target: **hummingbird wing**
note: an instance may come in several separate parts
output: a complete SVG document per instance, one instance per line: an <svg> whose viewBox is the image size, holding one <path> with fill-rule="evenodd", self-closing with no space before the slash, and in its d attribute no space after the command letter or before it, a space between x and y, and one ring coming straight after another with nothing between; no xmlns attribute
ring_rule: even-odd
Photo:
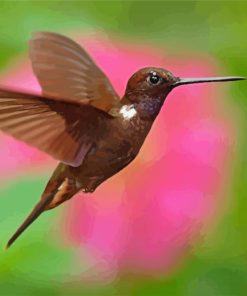
<svg viewBox="0 0 247 296"><path fill-rule="evenodd" d="M30 51L29 53L33 70L42 88L43 93L45 96L57 98L65 98L68 100L75 100L78 102L91 105L107 112L113 107L119 104L119 98L107 77L99 68L83 48L72 40L59 34L47 32L34 32L29 44L30 46Z"/></svg>
<svg viewBox="0 0 247 296"><path fill-rule="evenodd" d="M114 118L107 113L89 105L83 105L54 100L49 98L42 97L34 95L0 89L0 130L4 131L17 139L22 141L43 151L55 158L65 163L75 167L81 164L86 154L98 138L102 136L107 129L108 120Z"/></svg>

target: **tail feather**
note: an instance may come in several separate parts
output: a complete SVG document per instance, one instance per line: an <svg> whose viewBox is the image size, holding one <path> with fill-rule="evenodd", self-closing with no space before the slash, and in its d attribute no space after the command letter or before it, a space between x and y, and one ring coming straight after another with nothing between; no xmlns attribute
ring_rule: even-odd
<svg viewBox="0 0 247 296"><path fill-rule="evenodd" d="M52 200L58 191L60 189L57 187L54 191L49 194L44 200L44 198L40 200L40 202L35 206L33 210L23 223L17 230L12 237L11 237L6 246L6 249L8 249L23 232L34 222L46 208Z"/></svg>
<svg viewBox="0 0 247 296"><path fill-rule="evenodd" d="M42 195L40 200L26 219L21 225L10 239L6 245L6 249L10 247L21 234L41 215L41 213L47 210L52 209L69 199L73 196L81 189L76 182L74 177L70 174L70 168L62 163L60 163L54 171L52 176L47 184L45 189Z"/></svg>

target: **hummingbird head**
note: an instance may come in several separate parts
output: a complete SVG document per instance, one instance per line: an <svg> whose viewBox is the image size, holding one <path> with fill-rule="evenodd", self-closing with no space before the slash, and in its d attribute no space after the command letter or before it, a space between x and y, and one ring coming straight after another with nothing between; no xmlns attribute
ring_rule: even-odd
<svg viewBox="0 0 247 296"><path fill-rule="evenodd" d="M176 87L181 85L198 83L215 82L219 82L239 80L244 80L244 77L220 77L198 78L182 78L174 76L171 72L161 68L151 67L141 69L132 75L128 81L125 96L130 102L136 104L137 109L145 116L151 117L156 117L166 97L172 89Z"/></svg>
<svg viewBox="0 0 247 296"><path fill-rule="evenodd" d="M164 97L172 90L172 85L176 82L178 78L174 76L171 72L161 68L149 67L151 68L145 68L141 69L132 75L128 82L126 90L126 94L131 95L142 95L152 97L162 96Z"/></svg>

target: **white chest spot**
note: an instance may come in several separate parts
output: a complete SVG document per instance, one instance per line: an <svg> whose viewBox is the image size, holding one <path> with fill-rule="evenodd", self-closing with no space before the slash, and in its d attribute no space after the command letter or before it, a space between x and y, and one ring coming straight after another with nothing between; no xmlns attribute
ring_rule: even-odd
<svg viewBox="0 0 247 296"><path fill-rule="evenodd" d="M137 113L136 108L135 110L134 105L124 105L120 110L120 114L122 115L124 119L130 119L134 117Z"/></svg>

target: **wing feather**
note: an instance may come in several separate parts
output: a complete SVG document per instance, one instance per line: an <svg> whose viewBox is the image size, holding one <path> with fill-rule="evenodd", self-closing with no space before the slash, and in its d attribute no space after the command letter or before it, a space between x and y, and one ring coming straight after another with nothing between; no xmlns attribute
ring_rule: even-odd
<svg viewBox="0 0 247 296"><path fill-rule="evenodd" d="M63 98L69 100L74 100L80 103L89 104L102 110L108 112L113 107L117 106L119 103L119 98L105 74L101 71L84 49L74 41L66 37L59 34L47 32L35 32L30 41L30 58L32 62L33 70L41 86L45 96L56 98Z"/></svg>
<svg viewBox="0 0 247 296"><path fill-rule="evenodd" d="M106 132L109 125L108 121L113 118L109 114L89 105L84 105L57 101L52 99L43 97L0 89L0 129L16 138L45 152L57 159L72 166L79 166L82 162L85 156L94 143Z"/></svg>

